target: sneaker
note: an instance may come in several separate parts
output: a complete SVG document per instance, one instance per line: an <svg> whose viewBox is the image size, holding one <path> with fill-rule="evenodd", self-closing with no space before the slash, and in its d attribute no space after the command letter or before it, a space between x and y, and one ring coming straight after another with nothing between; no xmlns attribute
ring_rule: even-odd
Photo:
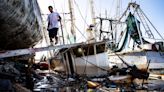
<svg viewBox="0 0 164 92"><path fill-rule="evenodd" d="M56 41L55 44L59 43L58 42L58 37L56 37Z"/></svg>
<svg viewBox="0 0 164 92"><path fill-rule="evenodd" d="M59 42L57 41L54 43L57 44Z"/></svg>

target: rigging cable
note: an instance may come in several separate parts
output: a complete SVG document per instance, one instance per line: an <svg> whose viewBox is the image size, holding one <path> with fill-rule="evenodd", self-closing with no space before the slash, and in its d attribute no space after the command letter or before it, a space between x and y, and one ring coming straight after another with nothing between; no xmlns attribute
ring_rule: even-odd
<svg viewBox="0 0 164 92"><path fill-rule="evenodd" d="M79 6L75 0L74 1L74 2L80 14L80 15L87 26L89 26L82 14L81 10L80 10Z"/></svg>
<svg viewBox="0 0 164 92"><path fill-rule="evenodd" d="M82 59L87 61L87 63L88 63L104 71L110 72L108 71L110 70L105 69L94 64L85 59L80 57Z"/></svg>
<svg viewBox="0 0 164 92"><path fill-rule="evenodd" d="M102 0L99 0L99 7L100 11L99 9L100 13L99 11L100 15L99 15L101 18L101 8L102 10L101 4Z"/></svg>
<svg viewBox="0 0 164 92"><path fill-rule="evenodd" d="M87 15L88 9L88 5L86 3L87 6L85 12L85 21L87 19ZM86 30L86 27L84 23L84 30ZM89 0L87 0L87 1L88 1ZM88 26L88 25L87 24L87 26Z"/></svg>
<svg viewBox="0 0 164 92"><path fill-rule="evenodd" d="M78 27L74 24L73 23L74 26L80 33L85 39L86 41L87 39L84 34L85 33L82 33ZM81 39L80 37L77 41Z"/></svg>
<svg viewBox="0 0 164 92"><path fill-rule="evenodd" d="M88 46L87 53L87 59L85 60L89 60L88 59L90 48L90 46ZM84 74L85 73L86 74L87 62L85 61L86 62L85 67L83 73ZM85 56L84 52L83 51L83 56Z"/></svg>
<svg viewBox="0 0 164 92"><path fill-rule="evenodd" d="M109 70L103 68L98 66L97 65L92 63L88 60L81 57L78 57L84 60L88 63L104 71L110 72L109 71Z"/></svg>
<svg viewBox="0 0 164 92"><path fill-rule="evenodd" d="M98 66L97 65L92 63L87 59L85 59L81 57L78 58L82 58L80 59L84 60L88 63L99 69L101 69L101 70L109 72L109 70L103 68ZM62 53L65 53L69 50L73 48L69 48ZM75 55L73 51L71 52ZM82 45L82 46L86 46L84 45L86 44ZM89 53L89 52L88 51L88 53ZM75 66L76 66L76 65L75 64ZM85 66L85 68L86 68L86 67Z"/></svg>
<svg viewBox="0 0 164 92"><path fill-rule="evenodd" d="M66 34L69 37L67 38L68 40L71 43L71 40L70 40L69 33L68 33L67 26L66 26L66 18L65 18L65 13L64 13L64 10L62 6L62 12L63 12L63 24L65 25L63 26L66 31ZM64 3L65 4L65 3ZM65 5L64 6L65 6Z"/></svg>
<svg viewBox="0 0 164 92"><path fill-rule="evenodd" d="M139 8L140 10L148 21L154 29L162 39L164 42L164 38L162 36L155 27L152 23L148 18L144 12Z"/></svg>

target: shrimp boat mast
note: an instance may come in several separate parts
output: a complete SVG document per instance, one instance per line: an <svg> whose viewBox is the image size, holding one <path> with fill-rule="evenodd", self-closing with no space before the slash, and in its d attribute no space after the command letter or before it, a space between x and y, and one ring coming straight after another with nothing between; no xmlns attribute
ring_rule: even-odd
<svg viewBox="0 0 164 92"><path fill-rule="evenodd" d="M77 45L69 47L63 48L61 48L56 54L55 58L53 58L51 63L50 65L55 69L52 69L58 71L62 71L66 74L70 76L74 76L78 75L79 76L83 76L85 75L91 77L96 77L100 76L107 75L107 71L109 70L108 58L107 49L107 42L109 41L102 41L96 42L95 40L91 39L90 38L94 38L95 37L90 37L89 39L88 37L87 42L77 43L70 44L71 45L75 44ZM71 19L71 32L75 39L75 30L73 29L74 25L74 12L71 0L68 0L69 4L70 15ZM94 10L93 3L94 3L93 0L89 0L90 4L91 13L92 21L92 25L95 25L96 23ZM89 32L94 33L93 30L89 30ZM66 44L64 45L70 45L68 44Z"/></svg>
<svg viewBox="0 0 164 92"><path fill-rule="evenodd" d="M31 54L40 51L50 50L54 49L58 49L58 54L61 60L61 61L67 69L64 69L66 73L70 75L77 74L86 74L90 76L95 76L107 73L105 71L105 73L101 71L101 67L103 69L108 69L109 64L108 66L107 60L108 62L108 58L106 47L107 42L99 42L87 43L67 44L62 45L64 46L60 46L54 47L55 46L50 46L43 48L29 48L35 45L42 37L41 36L41 25L42 19L41 21L41 16L37 2L38 1L26 0L28 1L23 0L21 1L17 0L15 1L2 1L0 5L0 11L1 9L0 16L0 22L3 22L0 26L0 39L1 37L0 42L5 44L1 44L0 47L1 50L7 50L9 51L4 51L0 54L0 58L5 58L19 56ZM74 20L72 8L71 4L72 4L71 0L69 0L71 16L72 21ZM72 24L71 31L72 35L75 36L75 32L73 28L73 22L71 22ZM74 41L76 38L74 37Z"/></svg>
<svg viewBox="0 0 164 92"><path fill-rule="evenodd" d="M14 47L12 46L10 48L10 45L15 45L13 43L7 44L4 45L6 46L1 46L2 49L13 49L11 50L5 51L1 53L0 54L0 59L3 58L26 55L35 53L36 52L45 51L49 51L54 50L54 57L51 58L49 64L49 70L51 67L51 70L55 70L55 74L60 73L59 77L64 76L64 77L63 77L66 82L63 82L66 84L70 86L68 83L73 83L69 80L69 78L78 79L74 82L79 81L80 84L82 82L78 80L83 80L88 83L87 79L88 77L92 78L94 77L98 78L102 77L106 79L111 75L115 75L116 73L121 72L120 69L116 70L110 71L110 65L108 57L108 52L109 40L101 40L97 42L94 40L90 42L89 41L85 43L84 42L80 43L69 44L59 45L54 46L52 45L47 47L33 48L28 48L36 44L33 42L35 42L39 41L40 37L40 18L41 17L36 15L38 14L40 15L38 11L31 12L30 10L36 9L37 7L32 6L32 9L28 10L27 6L33 4L31 5L36 4L36 2L31 0L27 1L23 0L21 1L17 0L17 1L10 2L4 1L4 5L7 4L5 7L10 7L11 4L15 5L15 3L19 3L23 4L25 8L23 8L20 9L21 12L24 9L25 13L24 17L19 16L19 18L24 18L19 20L15 17L19 15L19 8L18 11L12 11L18 15L12 16L1 16L6 18L4 18L4 19L0 17L0 21L3 21L4 23L1 27L5 29L7 29L8 33L11 28L7 26L14 26L13 30L12 30L11 34L16 32L18 31L23 32L21 37L18 36L17 40L10 39L13 41L20 42L16 44L22 44ZM127 64L130 67L126 69L123 69L124 75L131 75L126 77L130 78L136 78L147 79L149 75L149 73L140 71L137 67L132 67ZM26 23L25 29L19 30L17 30L17 26L16 25L8 24L8 20L4 20L6 19L13 19L15 23L16 24L22 28L23 23ZM28 80L28 78L32 77L30 73L29 74L29 76L27 72L26 81L27 79L27 86L32 90L34 89L33 88L30 84L30 88L28 85L30 83L32 83L32 80ZM72 33L74 37L74 34L75 34L74 29ZM47 79L51 79L51 77L46 77ZM29 41L29 44L28 44L24 42ZM116 78L117 81L121 78ZM47 64L43 63L41 64L43 64L47 66ZM34 21L34 25L32 24L33 22L31 21ZM26 38L26 35L30 37ZM58 84L59 87L62 84ZM25 37L25 38L21 38L22 36ZM4 7L1 3L0 5ZM36 67L34 66L37 70L37 65ZM31 37L34 37L33 40ZM76 40L76 37L73 39ZM71 82L68 82L66 80L70 81ZM95 24L94 22L93 20L93 24ZM31 62L33 61L31 58ZM56 89L57 85L55 85ZM3 10L1 7L0 9ZM1 14L2 12L0 14L3 15L5 14ZM56 82L53 83L57 83L57 80ZM10 35L10 33L7 34ZM29 71L29 65L28 70ZM129 72L126 71L129 70ZM134 74L137 73L137 75ZM17 6L12 6L15 7ZM85 79L86 76L86 81Z"/></svg>
<svg viewBox="0 0 164 92"><path fill-rule="evenodd" d="M164 68L164 40L163 38L156 29L150 21L142 10L141 11L140 5L139 5L135 3L129 3L129 4L126 10L120 18L116 21L108 19L110 23L111 23L111 28L110 32L105 32L108 33L106 34L111 33L109 37L108 35L110 41L109 46L109 61L113 63L119 65L117 66L123 67L125 64L121 61L124 61L130 65L136 65L138 68L143 69L147 69L148 64L150 72L151 70L157 73L161 73ZM123 23L125 26L125 27L121 29L117 29L117 32L121 30L119 38L115 38L114 33L115 32L114 29L118 26L115 26ZM151 30L149 25L151 25L159 36L161 37L161 41L157 41L154 36L152 30ZM149 39L146 39L143 32L143 28L145 31L145 32ZM100 33L104 33L102 29L100 28ZM102 22L104 20L102 19L101 19ZM103 19L105 20L107 20L107 19ZM103 24L99 25L102 26L102 25ZM116 39L117 41L117 42L115 41ZM161 71L159 72L158 70L159 70Z"/></svg>

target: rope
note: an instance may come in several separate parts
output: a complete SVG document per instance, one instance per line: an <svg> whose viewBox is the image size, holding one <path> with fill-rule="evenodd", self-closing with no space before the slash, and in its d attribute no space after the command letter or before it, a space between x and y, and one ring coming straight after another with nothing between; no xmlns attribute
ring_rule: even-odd
<svg viewBox="0 0 164 92"><path fill-rule="evenodd" d="M81 57L79 57L87 62L85 63L89 63L90 64L96 67L97 68L102 70L105 71L109 72L109 70L103 68L98 66L97 65L92 63L88 61L88 55L89 57L88 53L89 55L89 49L88 47L87 59L85 59ZM65 53L69 50L73 48L70 48L66 50L62 53ZM86 64L86 65L84 69L85 72L82 73L84 74L86 72L86 68L87 64ZM81 46L81 47L85 46L85 44ZM72 53L74 54L73 50ZM84 54L83 53L83 55L84 55Z"/></svg>
<svg viewBox="0 0 164 92"><path fill-rule="evenodd" d="M140 10L148 21L157 33L162 39L164 42L164 38L162 36L155 27L152 23L148 18L144 12L139 8Z"/></svg>
<svg viewBox="0 0 164 92"><path fill-rule="evenodd" d="M101 13L102 7L101 6L102 2L101 4L102 0L99 0L99 7L100 11L99 9L100 16L101 18Z"/></svg>
<svg viewBox="0 0 164 92"><path fill-rule="evenodd" d="M80 15L87 26L89 26L87 22L86 21L86 20L83 16L79 7L79 6L75 0L74 1L74 2L80 14Z"/></svg>
<svg viewBox="0 0 164 92"><path fill-rule="evenodd" d="M88 4L85 11L86 15L85 16L85 21L87 18L88 13L87 15L88 9ZM84 30L86 30L86 27L84 23Z"/></svg>
<svg viewBox="0 0 164 92"><path fill-rule="evenodd" d="M108 16L110 19L111 13L112 15L112 10L115 10L111 7L113 7L114 3L115 0L112 1L112 6L108 8L110 9L109 12Z"/></svg>
<svg viewBox="0 0 164 92"><path fill-rule="evenodd" d="M68 41L71 43L70 38L68 35L70 34L68 34L67 26L66 26L66 21L65 20L66 20L64 15L66 15L63 13L63 24L65 25L63 26L66 31L66 34L68 36ZM62 8L62 12L64 12L64 9ZM65 26L65 27L64 26ZM64 36L63 37L64 37Z"/></svg>
<svg viewBox="0 0 164 92"><path fill-rule="evenodd" d="M90 52L89 48L90 50L90 46L88 46L87 53L87 59L88 61L89 50ZM85 67L83 73L83 74L86 73L87 62L86 61ZM84 57L84 53L83 51L83 55Z"/></svg>
<svg viewBox="0 0 164 92"><path fill-rule="evenodd" d="M88 63L104 71L110 72L109 71L109 70L103 68L96 65L92 63L87 60L86 59L87 62ZM80 58L84 60L86 60L84 58Z"/></svg>
<svg viewBox="0 0 164 92"><path fill-rule="evenodd" d="M78 27L74 24L73 23L74 26L80 33L85 39L86 41L87 39L84 34L85 33L82 33ZM80 37L77 41L80 39L81 39Z"/></svg>
<svg viewBox="0 0 164 92"><path fill-rule="evenodd" d="M88 53L89 55L89 49L88 47L87 59L85 59L81 57L80 58L84 60L88 63L104 71L108 71L107 72L110 70L105 69L94 64L88 61L88 55L89 57ZM84 54L83 53L83 55L84 55Z"/></svg>

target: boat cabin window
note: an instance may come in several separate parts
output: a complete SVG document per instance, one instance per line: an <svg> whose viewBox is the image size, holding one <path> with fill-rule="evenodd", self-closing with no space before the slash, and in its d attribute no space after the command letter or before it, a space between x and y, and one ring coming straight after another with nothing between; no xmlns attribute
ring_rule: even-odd
<svg viewBox="0 0 164 92"><path fill-rule="evenodd" d="M105 44L99 44L101 45L96 45L97 54L100 53L102 53L106 51L105 46Z"/></svg>
<svg viewBox="0 0 164 92"><path fill-rule="evenodd" d="M90 55L94 55L94 49L93 44L92 46L78 47L74 48L73 51L75 56L78 57L86 56Z"/></svg>
<svg viewBox="0 0 164 92"><path fill-rule="evenodd" d="M92 44L93 45L89 45L82 47L78 46L80 47L73 48L74 55L77 57L87 56L90 55L94 55L94 45ZM103 53L105 50L105 44L98 44L100 45L96 45L96 49L97 55L99 53Z"/></svg>

